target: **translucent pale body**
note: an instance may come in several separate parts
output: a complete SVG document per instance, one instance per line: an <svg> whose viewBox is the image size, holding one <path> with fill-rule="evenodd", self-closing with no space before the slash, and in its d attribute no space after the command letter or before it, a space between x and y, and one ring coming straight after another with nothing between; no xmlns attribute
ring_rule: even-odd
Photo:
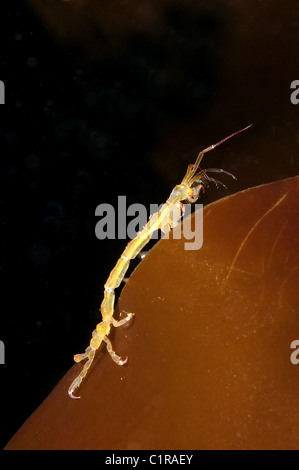
<svg viewBox="0 0 299 470"><path fill-rule="evenodd" d="M128 359L123 360L114 352L110 341L107 336L109 335L111 323L114 327L121 326L131 319L134 314L130 313L124 318L117 320L113 318L114 310L114 291L121 283L129 266L130 260L135 258L149 241L154 231L161 229L166 233L175 225L181 216L182 201L189 199L190 202L195 202L199 195L200 189L204 189L204 185L205 181L213 181L217 186L218 181L206 175L209 173L226 173L231 176L234 176L224 170L213 168L197 171L205 153L213 149L231 137L248 128L250 126L238 131L214 145L211 146L200 152L194 164L188 166L186 174L181 183L174 188L166 202L159 211L155 213L137 236L128 244L113 270L111 272L105 286L104 298L101 305L102 321L98 324L93 332L90 344L83 354L78 354L73 357L76 362L88 359L81 372L74 380L69 388L68 393L71 398L80 398L73 395L73 393L80 385L91 365L96 351L103 341L106 343L108 352L114 361L119 365L124 365Z"/></svg>

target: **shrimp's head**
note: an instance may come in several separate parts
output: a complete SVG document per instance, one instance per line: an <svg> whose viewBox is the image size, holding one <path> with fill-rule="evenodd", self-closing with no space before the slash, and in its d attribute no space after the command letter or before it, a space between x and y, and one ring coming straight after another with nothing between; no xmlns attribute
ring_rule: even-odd
<svg viewBox="0 0 299 470"><path fill-rule="evenodd" d="M170 203L177 203L177 202L186 200L191 196L192 198L193 190L189 185L182 183L178 185L176 185L171 194L169 200Z"/></svg>
<svg viewBox="0 0 299 470"><path fill-rule="evenodd" d="M200 180L196 182L196 184L189 188L188 194L187 198L189 202L193 203L197 201L200 195L200 193L201 189L204 193L205 188L204 187L203 181Z"/></svg>

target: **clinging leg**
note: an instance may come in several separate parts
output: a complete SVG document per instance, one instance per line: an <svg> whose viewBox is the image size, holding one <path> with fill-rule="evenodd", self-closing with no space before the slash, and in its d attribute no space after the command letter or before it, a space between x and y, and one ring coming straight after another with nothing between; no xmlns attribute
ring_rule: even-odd
<svg viewBox="0 0 299 470"><path fill-rule="evenodd" d="M112 345L110 341L106 335L103 339L103 341L105 341L107 345L107 350L112 358L116 364L120 365L124 365L127 362L128 358L127 356L125 360L120 359L122 358L116 354L112 348Z"/></svg>
<svg viewBox="0 0 299 470"><path fill-rule="evenodd" d="M89 346L88 346L85 351L84 353L80 354L78 354L74 355L74 361L78 363L87 358L88 358L92 348Z"/></svg>
<svg viewBox="0 0 299 470"><path fill-rule="evenodd" d="M118 327L123 325L129 321L135 314L133 313L128 313L126 317L120 320L117 320L112 317L111 320L111 322L114 327Z"/></svg>
<svg viewBox="0 0 299 470"><path fill-rule="evenodd" d="M85 357L88 357L88 360L84 365L83 369L78 376L74 380L69 388L68 393L70 397L75 399L79 399L81 397L75 396L73 395L74 391L79 387L83 379L86 375L93 361L95 354L95 350L91 348L86 348L90 350L89 351L85 353ZM75 361L78 362L80 361Z"/></svg>

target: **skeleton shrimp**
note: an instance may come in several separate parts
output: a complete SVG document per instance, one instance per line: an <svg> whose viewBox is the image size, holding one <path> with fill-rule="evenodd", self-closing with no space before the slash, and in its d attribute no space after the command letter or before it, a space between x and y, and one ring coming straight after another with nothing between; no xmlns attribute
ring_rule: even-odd
<svg viewBox="0 0 299 470"><path fill-rule="evenodd" d="M104 340L111 358L119 365L124 365L127 361L127 357L123 360L114 351L111 343L108 337L111 327L120 327L129 321L134 315L134 313L128 313L124 319L117 320L113 317L114 311L115 289L119 287L129 266L130 261L135 258L149 241L154 231L160 229L165 233L174 227L184 213L184 207L182 201L189 200L191 203L196 201L200 195L200 191L205 189L205 184L211 181L217 185L223 183L209 176L208 173L222 173L236 179L234 175L224 170L216 168L203 169L197 172L204 154L215 148L235 135L248 129L250 125L225 138L217 143L201 151L198 155L194 164L188 165L187 172L180 184L175 186L168 199L158 212L153 215L148 222L134 239L129 242L110 274L104 286L104 297L100 309L102 317L102 321L98 324L92 333L92 337L89 345L86 349L84 353L74 355L74 362L80 362L85 359L87 360L82 370L69 387L68 393L71 398L77 399L81 397L73 395L74 391L79 387L83 379L86 375L93 361L96 351Z"/></svg>

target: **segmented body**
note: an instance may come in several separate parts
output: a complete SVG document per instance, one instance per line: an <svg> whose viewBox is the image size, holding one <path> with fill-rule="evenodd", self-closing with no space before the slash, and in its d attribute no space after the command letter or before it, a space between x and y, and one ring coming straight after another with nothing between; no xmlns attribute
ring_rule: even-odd
<svg viewBox="0 0 299 470"><path fill-rule="evenodd" d="M104 340L108 351L114 361L119 365L124 365L127 361L127 357L124 361L114 352L108 336L110 332L111 326L118 327L125 324L133 317L134 313L129 313L126 317L121 320L114 319L115 288L118 288L123 280L131 260L135 258L150 240L153 233L158 229L167 232L176 225L182 214L183 210L183 206L182 201L188 200L193 203L198 199L201 188L203 191L206 182L211 181L217 184L220 182L208 176L210 172L225 173L234 178L232 174L224 170L212 168L202 170L196 173L204 154L213 149L231 137L245 130L250 126L247 127L230 135L230 136L200 152L194 165L189 165L186 174L181 183L174 188L167 200L160 210L153 215L141 231L126 247L109 276L104 287L104 298L101 305L101 309L102 320L96 327L92 333L92 337L89 345L83 354L78 354L74 356L75 362L79 362L85 359L87 359L82 370L69 387L68 393L71 398L81 398L72 394L79 387L83 379L86 375L93 361L96 351Z"/></svg>

